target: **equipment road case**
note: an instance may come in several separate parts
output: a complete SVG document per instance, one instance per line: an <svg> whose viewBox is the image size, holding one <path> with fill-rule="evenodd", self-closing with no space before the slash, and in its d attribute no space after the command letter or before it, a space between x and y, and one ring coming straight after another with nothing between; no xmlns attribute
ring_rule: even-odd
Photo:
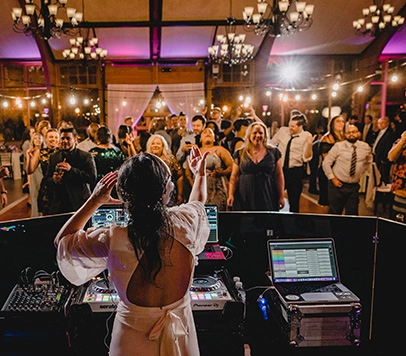
<svg viewBox="0 0 406 356"><path fill-rule="evenodd" d="M360 303L335 304L331 303L327 304L303 304L285 303L276 291L270 291L272 305L270 309L271 313L275 317L283 332L287 337L290 344L295 347L341 346L358 346L360 342L360 337L361 315L362 308Z"/></svg>

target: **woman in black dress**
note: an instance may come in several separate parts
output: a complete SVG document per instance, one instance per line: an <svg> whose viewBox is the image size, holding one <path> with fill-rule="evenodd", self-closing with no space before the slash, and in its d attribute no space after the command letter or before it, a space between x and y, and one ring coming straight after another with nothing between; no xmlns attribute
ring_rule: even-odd
<svg viewBox="0 0 406 356"><path fill-rule="evenodd" d="M282 167L281 153L277 147L267 145L267 130L265 125L260 122L254 122L248 127L245 141L243 146L233 154L233 167L229 184L229 192L227 201L227 205L234 210L267 211L278 211L284 207L284 179Z"/></svg>

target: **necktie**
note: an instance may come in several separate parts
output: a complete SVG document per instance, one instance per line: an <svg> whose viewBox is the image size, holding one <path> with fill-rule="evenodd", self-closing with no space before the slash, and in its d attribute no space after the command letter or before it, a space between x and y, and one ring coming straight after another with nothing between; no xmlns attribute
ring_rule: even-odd
<svg viewBox="0 0 406 356"><path fill-rule="evenodd" d="M350 176L353 176L355 173L356 169L357 155L356 151L356 147L357 146L353 145L353 150L351 158Z"/></svg>
<svg viewBox="0 0 406 356"><path fill-rule="evenodd" d="M290 140L288 142L286 149L285 155L283 168L284 168L288 169L289 167L290 149L292 140L297 136L291 136Z"/></svg>

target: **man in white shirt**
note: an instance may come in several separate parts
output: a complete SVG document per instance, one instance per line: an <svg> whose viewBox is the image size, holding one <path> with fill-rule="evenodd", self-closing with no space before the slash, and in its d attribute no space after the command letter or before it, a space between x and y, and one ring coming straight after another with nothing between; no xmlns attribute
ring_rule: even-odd
<svg viewBox="0 0 406 356"><path fill-rule="evenodd" d="M276 145L280 150L282 154L282 162L284 162L283 172L284 170L285 185L287 192L290 212L299 212L299 202L303 187L304 169L304 163L309 162L312 157L312 147L313 137L311 133L303 129L303 126L307 123L307 119L303 114L299 114L292 117L289 122L289 127L281 127L271 140L271 144Z"/></svg>
<svg viewBox="0 0 406 356"><path fill-rule="evenodd" d="M323 161L322 166L325 173L328 179L328 189L329 213L334 214L341 215L344 210L346 215L358 215L360 179L363 174L369 167L372 162L372 156L371 149L367 143L359 141L360 133L358 129L355 125L348 125L345 134L346 140L337 142L332 147ZM354 162L354 167L351 163Z"/></svg>

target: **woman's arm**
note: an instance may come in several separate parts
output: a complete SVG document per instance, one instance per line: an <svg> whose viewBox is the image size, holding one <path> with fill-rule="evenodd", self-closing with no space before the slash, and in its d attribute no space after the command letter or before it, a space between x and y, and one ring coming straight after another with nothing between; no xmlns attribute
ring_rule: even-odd
<svg viewBox="0 0 406 356"><path fill-rule="evenodd" d="M388 157L389 161L394 162L398 159L400 154L402 151L403 147L406 143L406 131L404 131L401 135L401 136L399 140L396 145L395 145L390 149L388 153Z"/></svg>
<svg viewBox="0 0 406 356"><path fill-rule="evenodd" d="M39 149L32 147L26 151L26 173L29 174L33 174L36 169L39 163L40 151Z"/></svg>
<svg viewBox="0 0 406 356"><path fill-rule="evenodd" d="M233 165L233 160L230 152L225 148L221 146L219 146L220 152L219 150L219 155L221 159L226 167L225 169L220 171L220 174L224 176L228 176L231 174Z"/></svg>
<svg viewBox="0 0 406 356"><path fill-rule="evenodd" d="M276 186L278 194L278 203L279 209L282 209L285 205L284 192L285 188L285 184L283 170L282 160L281 158L277 160L275 168L275 178Z"/></svg>
<svg viewBox="0 0 406 356"><path fill-rule="evenodd" d="M194 201L199 201L204 204L207 199L207 190L206 167L206 158L208 154L208 151L202 155L198 147L194 145L191 149L191 152L187 159L188 159L189 167L191 171L194 175L194 182L189 198L189 202Z"/></svg>
<svg viewBox="0 0 406 356"><path fill-rule="evenodd" d="M118 171L108 173L98 182L91 195L78 211L65 223L58 233L54 241L55 246L57 247L61 238L66 235L74 233L83 228L94 212L98 207L104 204L121 204L120 200L112 198L110 194L117 181Z"/></svg>
<svg viewBox="0 0 406 356"><path fill-rule="evenodd" d="M232 166L232 170L229 182L229 189L227 201L227 205L228 207L232 207L234 203L234 196L237 186L239 178L239 165L234 161Z"/></svg>

